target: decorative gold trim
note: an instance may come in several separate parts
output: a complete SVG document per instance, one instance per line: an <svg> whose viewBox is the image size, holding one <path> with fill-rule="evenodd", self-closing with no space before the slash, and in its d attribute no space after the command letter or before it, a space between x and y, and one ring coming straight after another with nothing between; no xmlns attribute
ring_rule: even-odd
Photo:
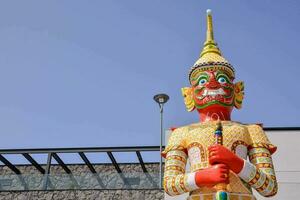
<svg viewBox="0 0 300 200"><path fill-rule="evenodd" d="M265 148L269 150L272 155L277 149L277 147L271 144L261 143L254 143L248 146L248 151L249 151L254 148Z"/></svg>
<svg viewBox="0 0 300 200"><path fill-rule="evenodd" d="M166 160L173 160L174 159L180 161L184 163L186 163L186 159L185 158L178 155L171 155L167 157Z"/></svg>
<svg viewBox="0 0 300 200"><path fill-rule="evenodd" d="M195 108L195 104L193 99L192 88L184 87L186 88L182 88L181 91L182 91L182 95L184 98L184 102L186 106L187 111L190 112L194 110Z"/></svg>
<svg viewBox="0 0 300 200"><path fill-rule="evenodd" d="M183 173L185 173L185 169L176 165L171 165L166 167L166 171L173 170L179 171Z"/></svg>
<svg viewBox="0 0 300 200"><path fill-rule="evenodd" d="M244 98L244 83L242 82L238 82L234 84L234 106L238 109L240 109L242 107L242 103Z"/></svg>
<svg viewBox="0 0 300 200"><path fill-rule="evenodd" d="M251 161L256 158L261 157L266 157L271 158L271 155L267 153L254 153L256 154L249 155L249 160Z"/></svg>
<svg viewBox="0 0 300 200"><path fill-rule="evenodd" d="M231 147L231 151L235 153L236 153L236 147L240 145L244 145L247 149L248 145L246 142L245 142L241 140L238 140L234 142Z"/></svg>
<svg viewBox="0 0 300 200"><path fill-rule="evenodd" d="M189 144L187 147L188 150L193 147L198 147L200 151L201 161L201 162L205 162L207 160L205 151L203 147L200 143L196 142L192 142L194 143Z"/></svg>

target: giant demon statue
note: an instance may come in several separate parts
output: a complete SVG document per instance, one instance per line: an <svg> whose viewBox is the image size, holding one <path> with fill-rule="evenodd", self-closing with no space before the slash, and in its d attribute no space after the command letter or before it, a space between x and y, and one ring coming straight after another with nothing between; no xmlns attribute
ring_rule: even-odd
<svg viewBox="0 0 300 200"><path fill-rule="evenodd" d="M197 110L200 116L200 122L193 124L177 128L172 132L167 145L163 153L165 159L164 186L165 192L171 195L177 195L188 192L190 193L189 198L195 200L225 199L236 200L255 200L251 187L256 190L262 195L266 197L275 195L277 192L277 184L272 161L271 155L276 151L276 147L271 144L260 125L252 124L243 124L238 122L232 121L230 117L233 107L241 108L244 92L244 87L243 82L234 83L235 73L234 69L230 63L223 57L214 39L211 13L208 9L207 16L207 37L202 51L199 58L189 72L189 79L191 87L181 89L188 112L189 111ZM186 172L186 167L187 159L189 159L190 167L189 172Z"/></svg>

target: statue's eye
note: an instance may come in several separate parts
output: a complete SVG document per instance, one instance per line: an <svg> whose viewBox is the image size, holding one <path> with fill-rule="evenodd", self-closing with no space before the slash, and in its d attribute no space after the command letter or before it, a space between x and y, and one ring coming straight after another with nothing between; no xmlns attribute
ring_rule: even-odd
<svg viewBox="0 0 300 200"><path fill-rule="evenodd" d="M218 82L222 84L229 83L230 82L228 78L226 76L220 75L217 79Z"/></svg>
<svg viewBox="0 0 300 200"><path fill-rule="evenodd" d="M207 81L207 79L205 78L201 78L199 81L199 85L204 85Z"/></svg>
<svg viewBox="0 0 300 200"><path fill-rule="evenodd" d="M226 79L224 77L220 77L218 80L219 83L226 83Z"/></svg>

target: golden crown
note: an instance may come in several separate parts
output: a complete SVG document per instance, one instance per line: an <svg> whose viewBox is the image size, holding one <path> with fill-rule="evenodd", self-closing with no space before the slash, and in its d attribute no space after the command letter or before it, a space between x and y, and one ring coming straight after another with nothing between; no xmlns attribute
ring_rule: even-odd
<svg viewBox="0 0 300 200"><path fill-rule="evenodd" d="M213 29L212 18L211 10L207 10L207 27L206 40L205 42L199 58L191 69L189 75L189 80L192 85L194 84L197 79L199 74L200 73L207 70L216 69L220 69L226 71L231 78L234 78L235 74L235 72L233 66L223 57L221 52L217 44L214 39Z"/></svg>

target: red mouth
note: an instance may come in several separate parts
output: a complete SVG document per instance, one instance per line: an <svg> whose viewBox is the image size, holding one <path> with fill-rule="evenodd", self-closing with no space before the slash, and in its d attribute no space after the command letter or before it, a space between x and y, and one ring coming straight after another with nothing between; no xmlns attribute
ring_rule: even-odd
<svg viewBox="0 0 300 200"><path fill-rule="evenodd" d="M207 96L202 99L202 103L205 104L212 101L216 101L225 102L225 98L221 95L211 96L209 95Z"/></svg>
<svg viewBox="0 0 300 200"><path fill-rule="evenodd" d="M200 108L205 107L214 104L219 104L225 106L231 106L233 102L233 93L232 88L226 87L221 87L217 89L210 89L203 87L204 88L196 89L195 88L194 97L195 102L199 107Z"/></svg>

